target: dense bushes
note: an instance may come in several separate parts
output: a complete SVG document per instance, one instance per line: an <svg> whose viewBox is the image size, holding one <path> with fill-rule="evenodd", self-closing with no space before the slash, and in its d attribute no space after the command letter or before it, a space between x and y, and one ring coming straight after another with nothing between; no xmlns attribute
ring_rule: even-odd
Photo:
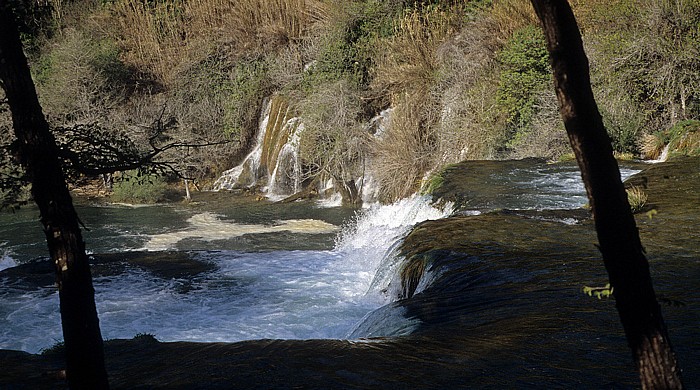
<svg viewBox="0 0 700 390"><path fill-rule="evenodd" d="M516 31L503 48L498 54L498 59L502 67L497 93L497 99L505 113L507 133L507 145L517 146L529 130L536 115L536 101L538 94L550 88L551 75L548 55L543 32L532 24Z"/></svg>
<svg viewBox="0 0 700 390"><path fill-rule="evenodd" d="M120 203L143 204L155 203L164 199L167 186L164 180L159 176L150 174L142 175L138 172L134 171L124 172L122 176L116 180L113 186L113 192L110 198L112 201Z"/></svg>
<svg viewBox="0 0 700 390"><path fill-rule="evenodd" d="M54 8L36 13L37 20L51 19L43 29L27 23L27 35L37 49L33 69L44 106L57 126L96 120L104 127L137 137L138 129L157 119L171 123L170 137L177 140L230 143L174 156L182 170L202 181L237 163L252 146L264 98L282 92L306 126L299 134L306 175L329 174L342 182L370 171L380 184L382 198L389 201L414 192L427 172L460 159L540 157L556 159L569 148L552 91L547 51L529 0L475 1L356 0L347 2L324 0L158 0L154 1L120 0L106 2L76 1L48 3ZM642 147L670 142L649 136L685 120L697 120L700 114L700 5L693 1L641 0L573 1L590 59L595 93L616 152L639 153ZM393 107L387 132L373 137L374 129L366 124L380 111ZM20 6L17 14L29 12Z"/></svg>

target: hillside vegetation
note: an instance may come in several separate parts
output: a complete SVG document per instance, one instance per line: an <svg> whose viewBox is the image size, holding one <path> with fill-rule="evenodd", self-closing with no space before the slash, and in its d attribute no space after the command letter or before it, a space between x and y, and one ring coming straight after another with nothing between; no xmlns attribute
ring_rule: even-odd
<svg viewBox="0 0 700 390"><path fill-rule="evenodd" d="M447 164L469 159L517 158L535 156L555 160L568 151L566 135L558 115L543 35L528 0L471 1L425 0L149 0L49 0L40 2L19 0L17 8L42 104L54 128L88 123L134 139L143 138L145 125L158 121L169 124L168 136L182 141L232 141L203 149L194 148L174 157L179 170L207 185L221 172L238 164L253 146L266 97L282 96L304 123L299 152L307 179L324 174L342 183L370 172L378 185L380 200L389 201L415 193L426 173ZM700 116L700 0L573 0L573 6L584 35L596 96L616 152L655 158L671 139L697 154L698 148L682 141L685 133L697 133ZM385 133L379 135L371 119L390 107L392 120Z"/></svg>

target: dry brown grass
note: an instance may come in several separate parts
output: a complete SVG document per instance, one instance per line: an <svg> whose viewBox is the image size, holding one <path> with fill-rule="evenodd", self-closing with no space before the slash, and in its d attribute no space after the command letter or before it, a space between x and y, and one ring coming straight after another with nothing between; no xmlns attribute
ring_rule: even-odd
<svg viewBox="0 0 700 390"><path fill-rule="evenodd" d="M492 33L496 35L501 44L505 42L512 36L515 31L520 29L529 25L539 25L539 21L529 0L498 0L494 2L491 12L494 22L494 28Z"/></svg>
<svg viewBox="0 0 700 390"><path fill-rule="evenodd" d="M438 137L436 133L440 119L439 94L433 93L441 78L442 58L441 47L457 33L459 25L459 13L444 9L436 8L428 11L410 10L396 23L394 36L382 43L386 48L378 52L388 53L378 59L372 87L375 93L389 97L394 108L391 123L384 137L377 142L372 169L380 185L380 198L384 201L392 201L409 195L417 190L424 175L432 168L438 148Z"/></svg>
<svg viewBox="0 0 700 390"><path fill-rule="evenodd" d="M379 184L380 189L379 196L381 201L390 202L406 197L418 190L421 181L430 168L434 165L434 158L437 147L437 141L434 127L424 120L425 112L421 112L421 103L411 100L417 97L406 94L398 98L395 104L391 122L385 135L379 140L375 146L372 170ZM430 111L427 107L422 107L423 110Z"/></svg>
<svg viewBox="0 0 700 390"><path fill-rule="evenodd" d="M626 189L628 200L632 213L638 213L642 211L646 205L648 198L647 194L645 193L643 189L637 186L632 186Z"/></svg>
<svg viewBox="0 0 700 390"><path fill-rule="evenodd" d="M180 8L180 3L176 0L167 0L150 3L138 0L122 0L114 3L112 7L113 22L117 29L117 39L123 51L122 55L125 61L143 71L151 74L160 81L168 82L174 74L173 70L187 57L187 51L183 51L185 33L183 16Z"/></svg>
<svg viewBox="0 0 700 390"><path fill-rule="evenodd" d="M326 13L326 7L321 1L315 0L196 0L188 2L186 12L190 20L192 34L214 34L224 41L241 50L252 49L257 49L261 47L274 48L298 41L303 37L314 23L324 20Z"/></svg>
<svg viewBox="0 0 700 390"><path fill-rule="evenodd" d="M425 94L434 81L439 64L438 50L448 37L454 34L456 30L455 25L456 21L455 14L437 8L426 13L415 10L409 11L396 23L394 36L385 42L386 49L379 52L387 53L377 60L376 73L373 82L373 88L377 91L390 94L408 91L413 94Z"/></svg>
<svg viewBox="0 0 700 390"><path fill-rule="evenodd" d="M640 147L643 158L654 160L658 159L660 157L665 145L662 139L656 135L652 134L645 134L642 138Z"/></svg>
<svg viewBox="0 0 700 390"><path fill-rule="evenodd" d="M180 69L204 58L215 48L235 57L244 56L255 56L284 47L291 42L298 42L314 24L324 19L326 6L319 0L193 0L185 2L174 0L147 2L136 0L118 0L112 6L113 23L116 27L118 40L124 52L124 58L127 62L153 74L159 81L170 82Z"/></svg>

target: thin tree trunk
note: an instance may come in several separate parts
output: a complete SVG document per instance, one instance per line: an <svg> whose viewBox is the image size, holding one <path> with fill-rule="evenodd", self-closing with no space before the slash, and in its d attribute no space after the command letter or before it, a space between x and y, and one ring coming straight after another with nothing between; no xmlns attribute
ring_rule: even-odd
<svg viewBox="0 0 700 390"><path fill-rule="evenodd" d="M51 258L54 263L59 294L61 315L66 355L66 372L69 386L73 389L104 389L109 387L104 362L103 344L94 299L94 291L88 262L76 212L66 185L58 156L58 150L40 106L15 24L7 3L0 4L0 79L10 106L17 143L17 155L32 182L32 195L38 206Z"/></svg>
<svg viewBox="0 0 700 390"><path fill-rule="evenodd" d="M620 178L619 168L613 154L611 143L604 126L591 89L588 61L584 51L579 29L567 0L531 0L537 14L543 24L554 75L554 83L560 106L560 112L579 165L592 210L601 251L611 284L614 288L616 304L625 333L639 371L641 383L644 389L678 389L682 388L679 368L668 337L667 332L652 284L648 262L644 254L635 221L629 206L626 193Z"/></svg>

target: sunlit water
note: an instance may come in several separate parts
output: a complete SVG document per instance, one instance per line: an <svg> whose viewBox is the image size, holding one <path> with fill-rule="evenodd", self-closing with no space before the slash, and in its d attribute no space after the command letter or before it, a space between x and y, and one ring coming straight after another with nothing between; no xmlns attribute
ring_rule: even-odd
<svg viewBox="0 0 700 390"><path fill-rule="evenodd" d="M412 226L424 220L443 218L452 212L452 205L433 206L427 197L414 196L391 205L371 205L355 215L343 209L311 204L283 205L239 201L190 206L181 205L138 207L81 205L78 210L89 230L85 234L88 249L93 253L136 251L185 251L192 260L212 265L211 269L196 274L165 277L144 267L128 263L94 274L96 300L104 338L130 338L139 333L152 333L161 341L235 341L266 338L299 339L365 337L357 329L363 318L392 299L386 290L395 275L398 259L387 255ZM0 348L37 352L62 340L56 292L48 263L45 275L36 286L23 283L23 278L0 272ZM473 213L506 206L519 209L578 208L587 202L576 169L537 165L530 169L521 169L491 178L512 189L496 203L475 204ZM14 214L3 214L0 232L0 269L7 269L45 256L45 245L34 209L29 208ZM411 333L413 322L403 317L403 311L398 308L385 315L394 317L379 334L394 335Z"/></svg>

